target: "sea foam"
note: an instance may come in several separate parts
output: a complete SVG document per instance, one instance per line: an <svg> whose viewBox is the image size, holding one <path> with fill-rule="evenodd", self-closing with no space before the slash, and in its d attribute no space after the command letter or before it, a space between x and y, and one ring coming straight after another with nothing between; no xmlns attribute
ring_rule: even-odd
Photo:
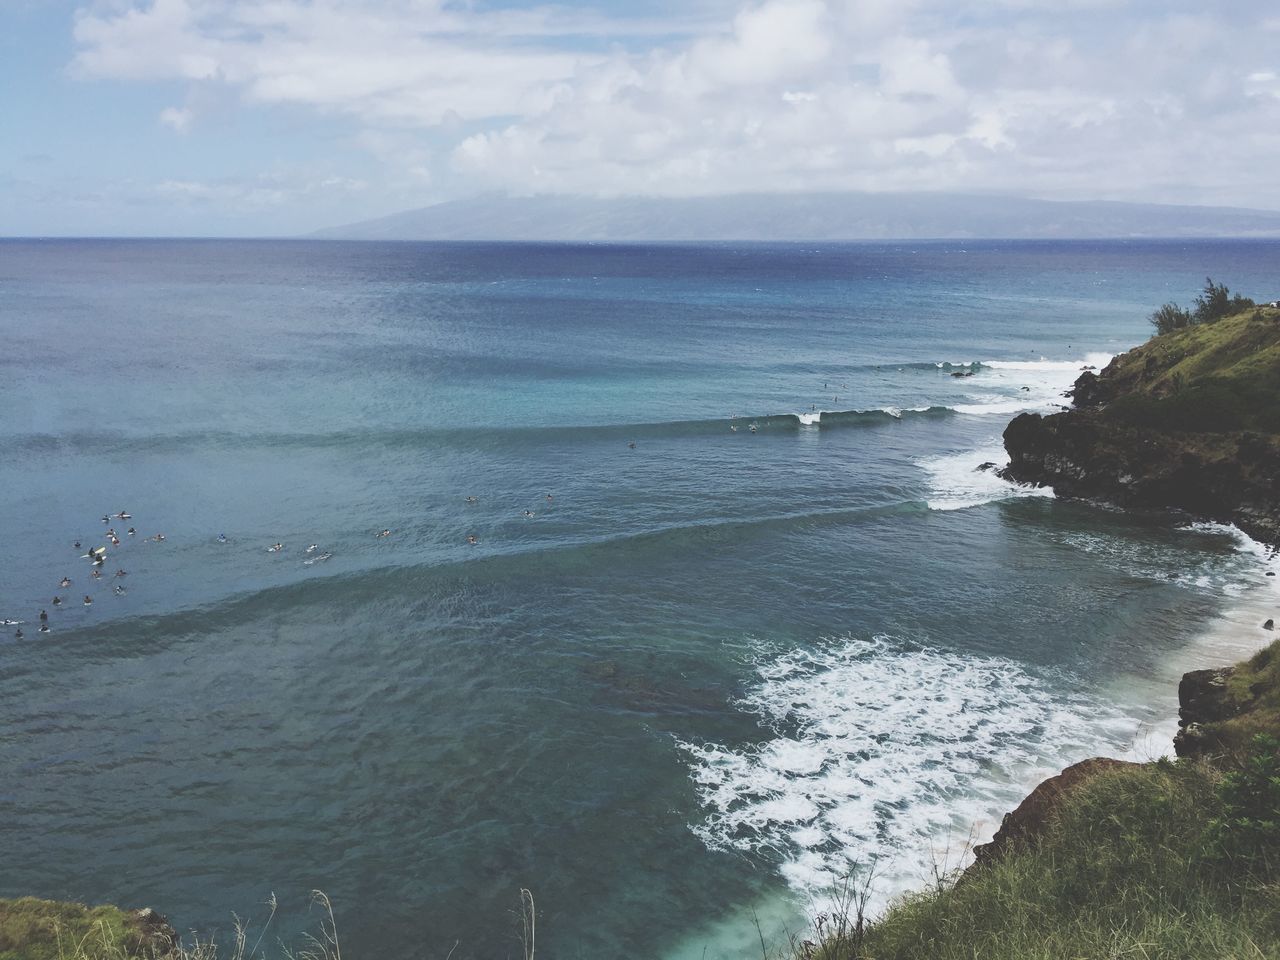
<svg viewBox="0 0 1280 960"><path fill-rule="evenodd" d="M1001 443L994 439L986 445L972 450L922 459L918 463L929 477L929 490L926 501L931 510L957 510L1017 497L1034 496L1053 496L1052 488L1013 483L1004 479L995 472L1007 463L1007 456ZM995 465L984 470L979 467L988 463Z"/></svg>
<svg viewBox="0 0 1280 960"><path fill-rule="evenodd" d="M1140 722L1092 698L1071 691L1061 677L1051 681L1005 658L971 657L879 636L871 640L845 637L757 661L755 683L740 705L758 716L764 738L750 746L681 742L705 817L691 828L711 848L749 852L771 859L793 890L818 904L849 874L875 864L874 903L919 884L939 850L989 838L1000 815L1017 805L1030 786L1075 761L1132 743Z"/></svg>

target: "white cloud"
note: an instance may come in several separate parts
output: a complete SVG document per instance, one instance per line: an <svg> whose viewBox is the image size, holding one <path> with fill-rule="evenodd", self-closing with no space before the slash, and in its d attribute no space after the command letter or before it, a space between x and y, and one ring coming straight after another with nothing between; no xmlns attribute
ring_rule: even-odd
<svg viewBox="0 0 1280 960"><path fill-rule="evenodd" d="M1280 186L1268 172L1280 125L1271 7L1259 0L1244 1L1219 14L1187 3L1146 0L988 0L961 8L947 0L740 0L719 19L622 19L555 6L500 11L441 0L152 0L111 0L77 15L75 71L86 78L184 82L233 90L248 109L267 103L351 119L351 138L387 169L397 191L431 184L432 198L498 187L517 192L659 193L675 195L777 189L900 189L1005 190L1032 194L1234 203L1280 207ZM191 103L162 111L160 121L180 132L192 128Z"/></svg>
<svg viewBox="0 0 1280 960"><path fill-rule="evenodd" d="M188 108L178 108L170 107L161 111L158 118L161 123L172 128L177 133L185 133L189 130L194 119L194 112Z"/></svg>

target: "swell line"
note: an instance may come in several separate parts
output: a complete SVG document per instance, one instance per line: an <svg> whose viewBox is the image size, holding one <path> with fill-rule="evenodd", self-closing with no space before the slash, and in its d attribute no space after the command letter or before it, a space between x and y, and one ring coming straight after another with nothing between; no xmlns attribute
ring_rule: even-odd
<svg viewBox="0 0 1280 960"><path fill-rule="evenodd" d="M541 443L709 436L736 433L797 431L806 427L836 428L889 425L913 419L944 419L959 412L950 407L935 405L923 408L820 411L641 423L558 426L436 426L394 429L355 429L305 433L239 433L232 431L197 431L173 434L137 436L107 431L84 431L62 434L36 433L15 435L5 444L12 452L31 455L50 455L112 452L133 454L189 450L202 447L217 449L274 448L341 448L372 445L392 447L430 446L499 447L527 440Z"/></svg>

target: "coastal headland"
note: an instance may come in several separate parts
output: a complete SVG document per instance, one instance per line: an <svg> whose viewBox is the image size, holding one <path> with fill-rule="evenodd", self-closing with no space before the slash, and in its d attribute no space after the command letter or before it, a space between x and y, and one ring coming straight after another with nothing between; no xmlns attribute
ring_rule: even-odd
<svg viewBox="0 0 1280 960"><path fill-rule="evenodd" d="M1198 519L1234 524L1255 539L1273 546L1280 544L1280 340L1280 308L1252 306L1230 317L1166 333L1114 358L1102 372L1084 371L1073 388L1074 409L1051 415L1021 414L1009 424L1003 436L1010 461L1002 475L1013 481L1052 487L1059 496L1101 500L1125 507L1180 510Z"/></svg>

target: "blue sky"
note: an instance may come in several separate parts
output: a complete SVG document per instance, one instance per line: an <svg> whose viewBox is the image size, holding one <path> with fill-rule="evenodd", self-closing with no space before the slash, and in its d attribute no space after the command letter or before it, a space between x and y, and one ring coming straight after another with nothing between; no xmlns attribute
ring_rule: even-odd
<svg viewBox="0 0 1280 960"><path fill-rule="evenodd" d="M936 190L1280 208L1280 7L1246 0L1214 9L1202 3L1101 0L721 0L545 3L430 0L0 0L0 235L286 235L483 192L686 195L783 190Z"/></svg>

